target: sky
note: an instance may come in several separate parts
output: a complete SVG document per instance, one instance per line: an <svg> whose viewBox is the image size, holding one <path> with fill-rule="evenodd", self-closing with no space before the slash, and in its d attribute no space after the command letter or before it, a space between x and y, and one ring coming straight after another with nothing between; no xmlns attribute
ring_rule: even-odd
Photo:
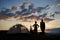
<svg viewBox="0 0 60 40"><path fill-rule="evenodd" d="M46 29L52 29L52 28L60 28L60 24L59 21L60 21L60 0L0 0L0 30L8 30L9 28L18 23L20 24L24 24L29 29L29 27L34 24L34 21L36 21L37 20L38 24L39 24L42 17L46 23ZM29 7L29 6L31 6ZM29 9L29 8L31 8ZM38 19L38 20L37 19ZM28 24L28 25L27 25Z"/></svg>
<svg viewBox="0 0 60 40"><path fill-rule="evenodd" d="M21 3L26 0L0 0L0 8L6 7L7 8L11 7L12 6L17 6L21 4L19 3ZM57 2L60 2L60 0L28 0L28 2L30 2L34 4L36 6L34 7L41 6L52 5Z"/></svg>

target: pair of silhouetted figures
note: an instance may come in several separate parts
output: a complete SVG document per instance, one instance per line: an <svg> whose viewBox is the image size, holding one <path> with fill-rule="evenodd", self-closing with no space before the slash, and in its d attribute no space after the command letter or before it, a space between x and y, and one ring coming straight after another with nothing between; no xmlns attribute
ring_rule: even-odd
<svg viewBox="0 0 60 40"><path fill-rule="evenodd" d="M43 34L44 32L45 34L45 21L44 23L42 18L40 24L40 28ZM39 27L39 24L38 26L37 22L36 20L34 26L33 24L34 28L34 32L37 33L37 27Z"/></svg>

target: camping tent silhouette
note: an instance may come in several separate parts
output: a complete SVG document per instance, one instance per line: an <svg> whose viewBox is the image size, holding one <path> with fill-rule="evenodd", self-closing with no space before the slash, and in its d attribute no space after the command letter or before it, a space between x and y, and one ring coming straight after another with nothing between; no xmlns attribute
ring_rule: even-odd
<svg viewBox="0 0 60 40"><path fill-rule="evenodd" d="M15 24L17 25L12 26L7 33L28 33L29 31L28 30L24 25L20 24Z"/></svg>

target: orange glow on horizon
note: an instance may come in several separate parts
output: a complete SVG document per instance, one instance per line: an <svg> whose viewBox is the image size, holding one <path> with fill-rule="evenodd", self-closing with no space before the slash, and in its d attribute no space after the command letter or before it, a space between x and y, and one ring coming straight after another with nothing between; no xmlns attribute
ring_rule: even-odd
<svg viewBox="0 0 60 40"><path fill-rule="evenodd" d="M9 28L11 28L12 26L16 24L22 24L22 25L25 25L27 29L28 28L28 30L30 30L30 25L32 27L32 29L34 29L32 25L34 24L34 21L31 22L23 22L19 20L11 20L9 21L9 20L6 20L6 21L0 21L0 30L9 30ZM60 20L59 18L58 20L52 21L51 22L45 22L46 25L46 29L60 28L60 23L59 23ZM38 32L41 32L41 30L40 27L38 28ZM37 21L37 23L40 26L40 21ZM57 26L57 25L59 25ZM57 24L58 23L58 24Z"/></svg>

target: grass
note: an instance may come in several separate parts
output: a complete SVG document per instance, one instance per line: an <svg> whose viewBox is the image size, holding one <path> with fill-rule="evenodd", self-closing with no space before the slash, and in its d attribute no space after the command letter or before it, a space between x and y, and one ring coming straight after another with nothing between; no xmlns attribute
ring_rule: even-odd
<svg viewBox="0 0 60 40"><path fill-rule="evenodd" d="M0 32L0 40L59 40L60 39L60 35L53 35L45 33L46 34L40 34L42 33L38 34L33 34L35 33L32 34L24 33L12 34L6 34L6 32Z"/></svg>

